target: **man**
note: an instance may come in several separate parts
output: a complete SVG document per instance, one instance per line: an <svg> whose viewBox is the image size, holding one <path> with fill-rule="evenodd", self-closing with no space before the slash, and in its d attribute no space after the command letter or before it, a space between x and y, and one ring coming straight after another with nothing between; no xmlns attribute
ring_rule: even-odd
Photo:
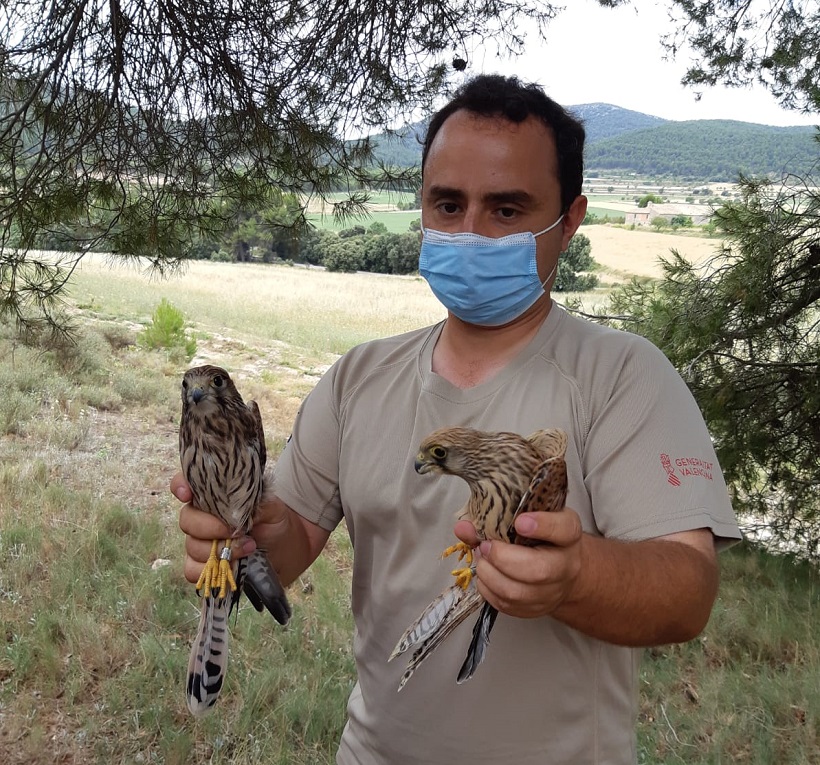
<svg viewBox="0 0 820 765"><path fill-rule="evenodd" d="M443 324L357 347L335 364L304 402L277 468L276 500L266 506L253 534L286 581L292 581L318 556L332 529L344 517L354 543L353 602L358 683L351 697L337 762L379 765L410 763L623 764L636 762L635 724L639 647L694 638L706 624L718 587L715 542L740 536L704 422L688 390L662 354L645 340L576 319L551 302L549 293L558 259L585 216L586 200L581 194L584 129L538 88L493 75L469 81L431 121L423 156L421 271L449 312ZM534 548L481 541L477 571L479 592L501 611L486 660L471 681L458 687L454 681L471 635L465 625L426 661L399 695L395 691L404 666L386 660L403 630L448 582L450 565L435 558L452 539L453 513L463 505L468 490L461 480L421 477L412 470L416 446L435 428L458 425L528 434L540 428L559 427L568 432L569 506L559 513L522 515L515 523L519 534L548 543ZM213 539L225 534L216 520L185 505L179 523L187 535L186 577L195 581ZM455 533L471 545L479 542L469 522L460 521ZM171 486L184 502L191 496L178 477ZM684 460L699 461L700 471L675 470Z"/></svg>

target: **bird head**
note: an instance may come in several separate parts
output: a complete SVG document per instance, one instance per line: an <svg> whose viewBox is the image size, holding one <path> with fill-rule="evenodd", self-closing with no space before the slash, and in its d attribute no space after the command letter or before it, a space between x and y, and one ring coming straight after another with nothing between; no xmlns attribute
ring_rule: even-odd
<svg viewBox="0 0 820 765"><path fill-rule="evenodd" d="M183 377L181 390L183 409L195 410L204 414L223 407L226 403L231 402L239 395L234 384L226 370L216 366L204 365L187 370Z"/></svg>
<svg viewBox="0 0 820 765"><path fill-rule="evenodd" d="M443 428L432 433L424 439L419 448L414 465L416 472L420 474L431 472L456 475L469 480L475 472L477 478L481 473L483 451L480 447L480 432L466 428Z"/></svg>

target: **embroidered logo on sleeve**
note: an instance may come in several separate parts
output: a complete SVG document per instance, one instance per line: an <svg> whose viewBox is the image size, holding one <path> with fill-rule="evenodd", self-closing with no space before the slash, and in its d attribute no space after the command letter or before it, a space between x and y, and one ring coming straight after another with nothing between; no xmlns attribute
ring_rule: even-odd
<svg viewBox="0 0 820 765"><path fill-rule="evenodd" d="M681 479L689 477L699 477L708 480L713 480L713 471L714 463L706 461L693 457L679 457L672 460L668 454L662 453L660 456L661 465L667 474L667 481L672 485L677 487L681 485Z"/></svg>

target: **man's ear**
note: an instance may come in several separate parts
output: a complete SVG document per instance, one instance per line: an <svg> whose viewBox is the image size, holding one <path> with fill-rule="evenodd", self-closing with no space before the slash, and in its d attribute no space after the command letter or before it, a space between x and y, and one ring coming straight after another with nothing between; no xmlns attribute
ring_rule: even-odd
<svg viewBox="0 0 820 765"><path fill-rule="evenodd" d="M563 234L561 252L565 251L568 247L570 240L580 226L584 219L586 214L588 202L587 198L582 195L578 195L574 200L565 214L563 221Z"/></svg>

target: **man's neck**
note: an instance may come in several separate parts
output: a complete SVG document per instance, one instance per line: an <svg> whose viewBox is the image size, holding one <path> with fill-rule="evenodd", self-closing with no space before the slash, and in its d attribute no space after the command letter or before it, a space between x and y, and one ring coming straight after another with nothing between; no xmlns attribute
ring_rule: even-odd
<svg viewBox="0 0 820 765"><path fill-rule="evenodd" d="M517 320L501 327L484 327L467 324L452 316L447 319L434 349L432 359L432 371L462 389L474 387L493 377L517 356L536 334L546 318L552 305L548 295L546 300L540 301Z"/></svg>

